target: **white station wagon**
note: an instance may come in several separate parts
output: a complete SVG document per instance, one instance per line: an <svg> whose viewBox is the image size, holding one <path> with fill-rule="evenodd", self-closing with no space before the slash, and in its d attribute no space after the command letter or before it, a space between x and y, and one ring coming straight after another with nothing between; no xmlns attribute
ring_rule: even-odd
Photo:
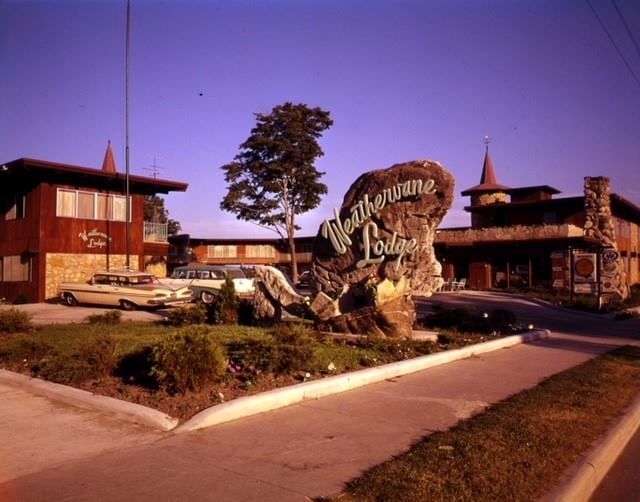
<svg viewBox="0 0 640 502"><path fill-rule="evenodd" d="M184 304L190 302L193 296L191 290L185 286L161 284L156 277L151 274L142 272L116 271L96 273L88 282L64 282L59 287L61 297L67 305L74 306L80 303L110 306L118 306L125 310L133 310L139 307L163 307Z"/></svg>
<svg viewBox="0 0 640 502"><path fill-rule="evenodd" d="M194 297L206 304L210 304L214 302L219 292L227 277L231 278L236 292L239 296L244 297L252 296L254 292L254 284L253 279L247 277L245 273L240 267L193 263L186 266L181 266L174 269L170 278L165 279L161 279L161 282L168 285L180 285L188 287L192 290Z"/></svg>

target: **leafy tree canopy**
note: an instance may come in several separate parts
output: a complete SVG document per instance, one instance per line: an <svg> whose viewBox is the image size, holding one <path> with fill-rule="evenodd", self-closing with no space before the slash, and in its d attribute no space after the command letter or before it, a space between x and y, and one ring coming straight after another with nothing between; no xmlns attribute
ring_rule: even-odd
<svg viewBox="0 0 640 502"><path fill-rule="evenodd" d="M144 197L144 220L146 221L158 223L167 223L167 229L168 235L177 235L181 230L181 226L179 222L170 218L168 210L164 206L164 200L162 197L155 195Z"/></svg>
<svg viewBox="0 0 640 502"><path fill-rule="evenodd" d="M306 212L318 206L322 195L327 192L327 186L319 181L324 174L318 171L314 165L315 160L324 154L317 140L333 123L329 113L319 108L310 108L306 105L287 102L273 108L270 114L256 113L257 123L248 139L240 147L240 151L231 163L222 166L229 191L220 204L221 209L236 214L238 219L250 221L277 231L282 238L292 238L296 229L295 216Z"/></svg>

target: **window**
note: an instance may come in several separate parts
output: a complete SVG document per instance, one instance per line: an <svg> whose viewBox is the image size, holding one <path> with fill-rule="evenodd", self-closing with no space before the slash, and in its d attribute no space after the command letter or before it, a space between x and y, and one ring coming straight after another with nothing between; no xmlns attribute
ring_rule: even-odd
<svg viewBox="0 0 640 502"><path fill-rule="evenodd" d="M7 256L0 258L1 272L1 280L4 282L13 282L30 281L31 269L31 258L24 258L18 255L19 256Z"/></svg>
<svg viewBox="0 0 640 502"><path fill-rule="evenodd" d="M75 217L76 197L76 191L60 189L58 189L57 196L57 216L68 217Z"/></svg>
<svg viewBox="0 0 640 502"><path fill-rule="evenodd" d="M25 214L25 208L26 198L24 193L12 193L14 194L9 194L6 207L8 208L5 214L6 220L12 220L17 219L24 218Z"/></svg>
<svg viewBox="0 0 640 502"><path fill-rule="evenodd" d="M105 220L110 219L112 214L112 209L113 205L111 197L105 194L96 194L96 215L97 219L101 220Z"/></svg>
<svg viewBox="0 0 640 502"><path fill-rule="evenodd" d="M211 245L207 247L207 256L210 258L233 258L237 257L237 246L233 245Z"/></svg>
<svg viewBox="0 0 640 502"><path fill-rule="evenodd" d="M246 256L250 258L275 258L275 248L271 245L247 245L246 248Z"/></svg>
<svg viewBox="0 0 640 502"><path fill-rule="evenodd" d="M95 199L97 194L90 193L84 192L78 192L77 213L78 218L89 219L95 219L96 216L95 211Z"/></svg>
<svg viewBox="0 0 640 502"><path fill-rule="evenodd" d="M59 188L57 192L57 201L56 216L61 217L102 220L121 221L125 221L126 207L126 196L114 195L83 191ZM129 215L131 215L131 197L130 200Z"/></svg>
<svg viewBox="0 0 640 502"><path fill-rule="evenodd" d="M111 196L113 203L113 214L111 219L115 221L125 221L126 207L126 198L123 196ZM130 204L130 211L131 209L131 202Z"/></svg>

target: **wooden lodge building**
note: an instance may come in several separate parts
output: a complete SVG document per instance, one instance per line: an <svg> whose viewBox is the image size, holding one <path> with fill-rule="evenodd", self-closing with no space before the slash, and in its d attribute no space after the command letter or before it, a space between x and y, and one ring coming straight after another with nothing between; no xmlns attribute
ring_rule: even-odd
<svg viewBox="0 0 640 502"><path fill-rule="evenodd" d="M640 265L638 253L640 246L640 208L619 195L608 193L609 178L585 178L585 194L595 185L606 187L606 194L596 194L602 206L595 208L585 195L571 197L553 197L561 192L547 185L510 188L497 182L492 160L487 146L480 183L460 193L471 198L470 205L464 209L471 213L471 228L439 229L434 242L436 253L443 267L444 279L466 278L468 287L479 289L516 287L540 287L569 288L571 276L571 254L578 252L599 252L604 244L590 235L590 220L605 214L615 230L615 244L629 285L640 283Z"/></svg>
<svg viewBox="0 0 640 502"><path fill-rule="evenodd" d="M55 298L60 281L85 280L98 270L123 268L126 263L126 223L125 176L117 171L109 144L101 170L24 158L0 165L0 298L33 302ZM465 208L471 215L471 227L439 229L434 242L436 254L442 265L444 279L467 279L467 287L478 289L517 287L569 287L572 270L570 255L576 252L598 252L603 244L592 236L589 228L593 209L588 200L589 180L599 180L608 188L608 178L586 178L584 196L561 197L558 190L548 185L513 188L498 183L490 154L487 147L480 183L462 192L462 196L470 196L470 204ZM166 224L143 221L144 196L187 190L185 183L130 175L129 263L131 268L151 271L162 277L174 267L191 262L244 265L269 264L288 270L290 258L286 244L281 239L257 238L238 239L218 238L194 238L186 234L168 237ZM597 211L607 214L615 230L615 243L628 285L640 283L640 208L619 195L607 193ZM314 236L296 237L299 272L311 267Z"/></svg>
<svg viewBox="0 0 640 502"><path fill-rule="evenodd" d="M485 155L480 183L462 192L462 196L471 196L470 204L464 209L471 213L471 226L463 228L438 229L434 244L436 254L441 263L444 279L466 279L467 287L475 289L543 287L569 288L571 273L570 253L597 251L602 246L599 241L590 237L586 231L587 219L585 196L559 197L560 191L547 185L512 188L498 183L488 146ZM286 245L279 239L242 239L192 238L188 235L170 237L169 268L193 261L214 264L273 264L286 270L289 265L289 256ZM615 229L616 243L629 285L640 283L640 263L638 254L640 246L640 208L617 194L610 194L608 207L601 210L610 213ZM298 265L300 271L310 268L314 237L296 237Z"/></svg>
<svg viewBox="0 0 640 502"><path fill-rule="evenodd" d="M170 242L168 266L170 270L180 265L185 265L194 261L199 263L249 266L256 265L274 265L289 273L290 261L290 255L287 244L281 239L273 238L246 238L242 239L224 238L197 238L191 237L187 234L169 237ZM296 256L299 272L309 268L311 263L314 237L296 237Z"/></svg>
<svg viewBox="0 0 640 502"><path fill-rule="evenodd" d="M106 151L102 169L97 169L24 158L0 165L0 287L0 297L8 301L38 302L56 297L58 285L63 281L87 280L95 271L122 268L127 264L127 247L126 210L129 206L129 267L138 270L151 269L159 275L165 275L168 250L167 224L144 222L143 210L144 196L186 190L187 184L177 182L131 175L129 179L130 202L126 202L125 175L117 172L110 143Z"/></svg>

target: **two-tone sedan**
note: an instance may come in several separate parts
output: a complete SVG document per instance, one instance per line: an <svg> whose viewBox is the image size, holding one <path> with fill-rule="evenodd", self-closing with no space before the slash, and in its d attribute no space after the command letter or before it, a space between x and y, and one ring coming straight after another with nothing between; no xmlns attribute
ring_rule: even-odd
<svg viewBox="0 0 640 502"><path fill-rule="evenodd" d="M72 306L79 304L89 304L109 306L118 306L125 310L133 310L140 307L157 308L184 304L192 301L192 291L186 286L161 284L154 275L142 272L116 271L96 273L88 282L65 282L59 285L60 296L67 305Z"/></svg>

